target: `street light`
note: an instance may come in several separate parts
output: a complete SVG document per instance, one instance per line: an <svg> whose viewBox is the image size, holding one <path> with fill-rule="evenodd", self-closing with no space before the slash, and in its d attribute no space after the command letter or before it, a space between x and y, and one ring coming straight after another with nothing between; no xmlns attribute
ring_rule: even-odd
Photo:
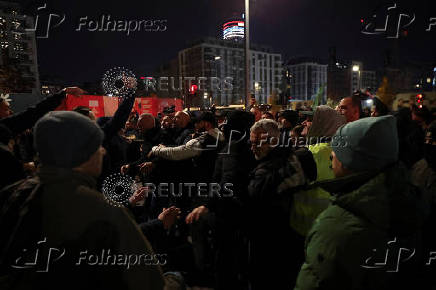
<svg viewBox="0 0 436 290"><path fill-rule="evenodd" d="M214 60L215 59L216 60L220 60L221 58L221 56L215 56Z"/></svg>
<svg viewBox="0 0 436 290"><path fill-rule="evenodd" d="M358 65L354 65L352 68L353 71L356 72L360 71L360 67Z"/></svg>
<svg viewBox="0 0 436 290"><path fill-rule="evenodd" d="M250 57L251 59L249 48L249 42L250 44L249 36L250 38L249 31L250 26L249 17L249 6L250 0L245 0L245 8L244 21L245 43L245 47L244 51L245 55L245 108L247 111L249 107L250 91Z"/></svg>

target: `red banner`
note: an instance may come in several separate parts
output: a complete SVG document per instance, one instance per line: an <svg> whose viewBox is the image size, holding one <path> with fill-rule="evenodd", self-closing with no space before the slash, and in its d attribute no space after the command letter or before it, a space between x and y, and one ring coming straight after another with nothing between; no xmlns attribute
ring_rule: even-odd
<svg viewBox="0 0 436 290"><path fill-rule="evenodd" d="M105 116L113 116L118 107L118 98L109 97L105 96L83 95L79 97L76 97L72 95L67 95L67 97L63 104L56 109L59 110L72 110L79 106L89 107L94 113L97 118ZM175 105L175 110L179 111L183 110L182 101L181 99L166 98L150 97L145 98L136 98L133 109L140 114L145 113L149 113L155 116L165 108L170 106Z"/></svg>

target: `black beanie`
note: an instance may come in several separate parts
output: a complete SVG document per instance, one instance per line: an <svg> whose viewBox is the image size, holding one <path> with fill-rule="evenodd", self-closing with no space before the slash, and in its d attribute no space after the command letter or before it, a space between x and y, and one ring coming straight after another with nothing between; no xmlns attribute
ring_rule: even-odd
<svg viewBox="0 0 436 290"><path fill-rule="evenodd" d="M54 111L48 113L37 122L34 128L34 146L39 155L40 160L43 165L61 168L73 168L78 166L89 160L89 159L98 149L101 145L103 140L104 134L95 122L77 112L65 111Z"/></svg>

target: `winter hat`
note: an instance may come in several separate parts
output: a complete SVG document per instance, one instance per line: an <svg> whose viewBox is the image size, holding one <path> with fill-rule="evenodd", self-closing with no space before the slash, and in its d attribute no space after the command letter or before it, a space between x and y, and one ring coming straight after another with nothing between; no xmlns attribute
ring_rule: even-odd
<svg viewBox="0 0 436 290"><path fill-rule="evenodd" d="M89 160L89 159L98 149L102 143L104 135L102 131L95 122L77 112L63 111L54 111L48 113L37 122L34 128L34 145L39 155L42 164L60 168L73 168L78 166Z"/></svg>
<svg viewBox="0 0 436 290"><path fill-rule="evenodd" d="M342 163L344 167L352 171L356 172L382 169L388 165L397 161L399 151L397 130L396 123L396 119L392 116L384 116L380 117L370 117L351 122L339 128L333 137L333 141L337 146L331 146L341 164Z"/></svg>

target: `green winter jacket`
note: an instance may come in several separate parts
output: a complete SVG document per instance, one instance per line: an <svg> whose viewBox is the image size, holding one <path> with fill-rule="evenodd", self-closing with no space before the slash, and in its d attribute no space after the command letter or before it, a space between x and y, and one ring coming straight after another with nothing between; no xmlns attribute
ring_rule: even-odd
<svg viewBox="0 0 436 290"><path fill-rule="evenodd" d="M380 173L367 173L354 175L326 182L323 187L330 192L335 194L329 207L318 216L307 236L305 249L306 253L305 262L300 271L295 289L299 290L316 289L392 289L393 282L406 281L407 275L414 275L409 272L399 279L399 273L388 272L395 268L397 258L394 253L389 258L389 264L384 267L372 267L376 258L385 257L387 243L396 237L396 242L391 244L410 249L416 248L415 240L420 234L418 228L422 225L424 218L421 213L419 194L413 186L409 185L407 170L398 164Z"/></svg>

